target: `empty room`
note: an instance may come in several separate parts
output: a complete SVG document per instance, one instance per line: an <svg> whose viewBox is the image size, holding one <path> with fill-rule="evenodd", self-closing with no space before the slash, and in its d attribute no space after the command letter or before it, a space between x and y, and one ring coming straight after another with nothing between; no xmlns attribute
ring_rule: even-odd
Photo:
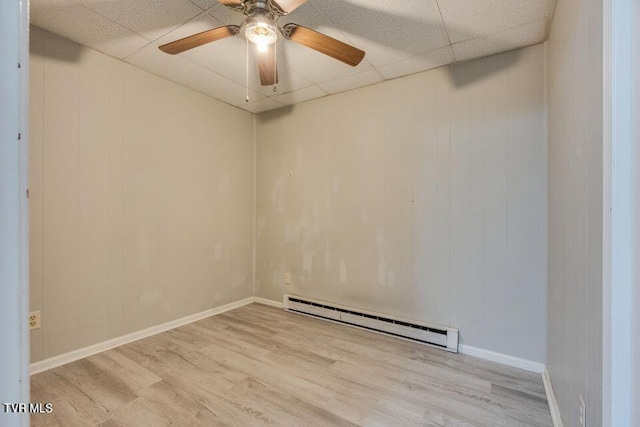
<svg viewBox="0 0 640 427"><path fill-rule="evenodd" d="M0 7L1 63L0 238L0 426L511 426L622 427L640 425L640 256L640 101L640 3L632 0L6 0Z"/></svg>

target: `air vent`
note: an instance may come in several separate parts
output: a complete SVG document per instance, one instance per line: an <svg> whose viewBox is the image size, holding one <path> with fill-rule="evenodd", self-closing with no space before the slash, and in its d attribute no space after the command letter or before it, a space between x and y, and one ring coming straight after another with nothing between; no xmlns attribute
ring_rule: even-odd
<svg viewBox="0 0 640 427"><path fill-rule="evenodd" d="M283 300L283 306L285 310L296 313L310 316L344 324L416 342L448 351L458 353L458 330L454 328L433 325L397 317L339 305L286 294Z"/></svg>

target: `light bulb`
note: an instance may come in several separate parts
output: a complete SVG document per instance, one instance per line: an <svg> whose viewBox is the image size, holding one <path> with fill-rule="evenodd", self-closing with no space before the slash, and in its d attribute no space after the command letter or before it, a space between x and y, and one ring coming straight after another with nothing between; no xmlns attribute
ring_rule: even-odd
<svg viewBox="0 0 640 427"><path fill-rule="evenodd" d="M277 32L275 27L272 22L263 22L255 19L246 23L243 28L244 34L248 41L256 45L258 52L266 52L271 44L275 43L277 39Z"/></svg>

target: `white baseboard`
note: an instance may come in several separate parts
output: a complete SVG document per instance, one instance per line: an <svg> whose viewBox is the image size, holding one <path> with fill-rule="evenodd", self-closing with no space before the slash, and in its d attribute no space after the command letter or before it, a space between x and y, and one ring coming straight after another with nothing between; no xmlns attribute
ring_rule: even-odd
<svg viewBox="0 0 640 427"><path fill-rule="evenodd" d="M218 314L246 305L250 304L254 302L254 297L250 297L201 312L135 332L106 341L60 355L30 364L30 374L33 375L95 354L120 346L145 338Z"/></svg>
<svg viewBox="0 0 640 427"><path fill-rule="evenodd" d="M547 399L549 406L554 427L564 427L561 419L559 406L557 402L553 388L548 370L545 368L542 374L542 378L544 386Z"/></svg>
<svg viewBox="0 0 640 427"><path fill-rule="evenodd" d="M546 368L543 363L537 362L508 355L470 346L463 344L459 344L458 352L460 353L476 357L482 359L498 363L505 365L522 369L532 372L542 374Z"/></svg>
<svg viewBox="0 0 640 427"><path fill-rule="evenodd" d="M279 308L283 307L283 302L257 297L249 297L244 299L165 323L109 340L34 363L30 364L30 374L33 375L98 353L170 330L187 324L253 303L257 303ZM468 355L541 374L547 371L544 364L466 345L460 343L459 352ZM548 387L552 390L547 374ZM554 396L553 403L557 406ZM549 399L550 407L553 400ZM547 382L544 387L547 389Z"/></svg>
<svg viewBox="0 0 640 427"><path fill-rule="evenodd" d="M279 308L283 308L283 304L282 301L276 301L258 297L254 297L254 302L257 303L270 306Z"/></svg>

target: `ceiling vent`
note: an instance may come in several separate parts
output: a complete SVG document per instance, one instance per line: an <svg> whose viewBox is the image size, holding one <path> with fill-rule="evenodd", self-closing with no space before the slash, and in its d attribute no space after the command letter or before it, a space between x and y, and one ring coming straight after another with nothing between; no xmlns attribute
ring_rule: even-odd
<svg viewBox="0 0 640 427"><path fill-rule="evenodd" d="M456 353L458 352L458 329L430 324L401 318L394 316L353 308L292 295L285 294L283 298L283 307L287 311L336 322L411 341Z"/></svg>

